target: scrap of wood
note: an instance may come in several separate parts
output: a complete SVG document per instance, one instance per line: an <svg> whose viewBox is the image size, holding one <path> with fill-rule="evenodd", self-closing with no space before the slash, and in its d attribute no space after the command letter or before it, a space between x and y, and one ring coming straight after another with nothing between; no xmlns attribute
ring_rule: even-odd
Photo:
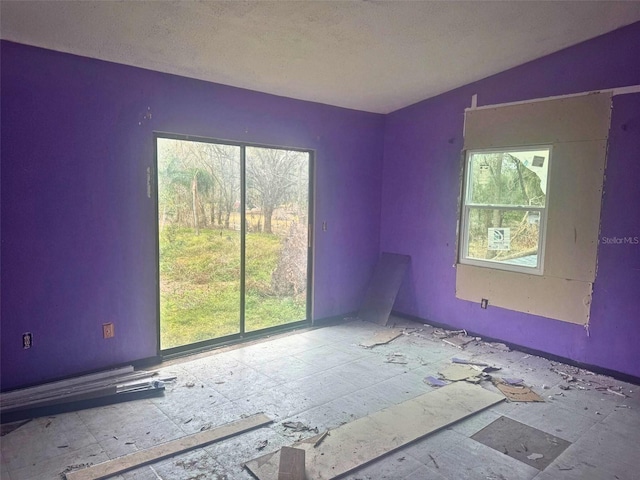
<svg viewBox="0 0 640 480"><path fill-rule="evenodd" d="M481 411L504 400L503 396L477 386L464 383L454 383L404 402L384 409L335 428L317 448L313 447L320 435L295 443L294 447L306 450L306 472L308 480L326 480L342 476L378 458L401 448L409 443L424 437L449 425ZM274 480L278 479L279 452L274 452L246 462L245 466L258 480Z"/></svg>
<svg viewBox="0 0 640 480"><path fill-rule="evenodd" d="M615 391L608 387L606 391L613 394L627 398L627 395L623 393Z"/></svg>
<svg viewBox="0 0 640 480"><path fill-rule="evenodd" d="M452 364L446 366L442 368L438 371L441 377L447 380L455 382L465 380L479 376L480 372L471 366L468 365Z"/></svg>
<svg viewBox="0 0 640 480"><path fill-rule="evenodd" d="M460 349L464 349L467 344L474 340L474 337L458 336L450 337L442 339L443 342Z"/></svg>
<svg viewBox="0 0 640 480"><path fill-rule="evenodd" d="M485 367L489 367L489 364L485 363L486 362L481 362L454 357L451 359L452 363L458 364L471 365Z"/></svg>
<svg viewBox="0 0 640 480"><path fill-rule="evenodd" d="M283 446L280 451L280 457L278 475L278 480L305 480L305 450L302 449Z"/></svg>
<svg viewBox="0 0 640 480"><path fill-rule="evenodd" d="M65 474L67 480L100 480L170 457L174 455L207 445L268 424L273 421L264 414L256 414L212 429L190 435L149 448L83 469L71 472Z"/></svg>
<svg viewBox="0 0 640 480"><path fill-rule="evenodd" d="M390 343L393 340L399 337L403 334L403 329L385 329L385 330L378 332L370 339L363 342L359 345L365 348L372 348L377 345L381 345Z"/></svg>
<svg viewBox="0 0 640 480"><path fill-rule="evenodd" d="M519 402L544 402L544 400L536 393L528 387L523 385L509 385L495 380L494 384L510 401Z"/></svg>
<svg viewBox="0 0 640 480"><path fill-rule="evenodd" d="M316 448L320 445L329 434L329 432L328 430L321 434L320 436L313 446Z"/></svg>

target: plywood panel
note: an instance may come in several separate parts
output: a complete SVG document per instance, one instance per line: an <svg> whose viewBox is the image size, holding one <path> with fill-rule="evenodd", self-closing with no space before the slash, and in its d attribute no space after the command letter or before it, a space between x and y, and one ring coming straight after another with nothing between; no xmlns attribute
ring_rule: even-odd
<svg viewBox="0 0 640 480"><path fill-rule="evenodd" d="M331 431L321 444L314 448L317 436L295 444L294 447L306 450L306 479L311 480L324 480L339 477L403 446L504 400L503 396L471 384L458 382L385 409L341 426ZM280 451L256 458L245 465L255 477L261 480L277 480Z"/></svg>
<svg viewBox="0 0 640 480"><path fill-rule="evenodd" d="M611 103L611 93L601 93L575 97L477 110L467 110L465 116L465 149L480 149L497 147L548 144L564 142L588 141L606 138L609 130Z"/></svg>
<svg viewBox="0 0 640 480"><path fill-rule="evenodd" d="M382 325L386 325L398 292L400 288L410 261L410 256L390 253L382 253L375 269L367 290L364 301L358 314L361 319Z"/></svg>
<svg viewBox="0 0 640 480"><path fill-rule="evenodd" d="M468 265L458 264L456 278L456 298L480 303L483 298L488 299L490 307L495 306L577 324L585 324L589 322L590 303L593 283L547 276L531 275Z"/></svg>
<svg viewBox="0 0 640 480"><path fill-rule="evenodd" d="M554 144L550 166L549 204L548 215L544 275L588 282L594 282L595 278L602 192L606 153L606 139L597 141Z"/></svg>

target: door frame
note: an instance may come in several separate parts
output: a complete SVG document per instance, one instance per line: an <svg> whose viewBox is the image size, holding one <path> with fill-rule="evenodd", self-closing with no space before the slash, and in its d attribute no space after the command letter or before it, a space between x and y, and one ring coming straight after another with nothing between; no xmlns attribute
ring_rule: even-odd
<svg viewBox="0 0 640 480"><path fill-rule="evenodd" d="M154 189L154 194L155 258L156 309L157 351L159 357L164 357L213 348L249 340L281 332L312 325L313 321L313 295L314 283L313 278L315 231L313 227L315 214L315 150L304 148L226 140L190 135L153 131L153 166L148 181L149 187ZM165 349L161 349L160 288L160 239L158 169L158 138L235 146L240 148L240 217L241 221L240 234L240 313L238 333ZM245 295L246 229L246 147L254 147L302 152L309 154L308 176L308 226L306 308L306 319L248 332L245 331Z"/></svg>

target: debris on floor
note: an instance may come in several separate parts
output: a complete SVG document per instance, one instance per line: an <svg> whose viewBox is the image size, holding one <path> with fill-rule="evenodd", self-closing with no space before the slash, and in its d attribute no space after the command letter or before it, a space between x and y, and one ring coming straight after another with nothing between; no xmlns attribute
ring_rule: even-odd
<svg viewBox="0 0 640 480"><path fill-rule="evenodd" d="M468 360L455 357L451 358L452 363L468 365L487 367L489 366L489 364L482 362L472 360Z"/></svg>
<svg viewBox="0 0 640 480"><path fill-rule="evenodd" d="M523 385L511 385L503 382L497 379L493 379L494 384L505 396L509 401L516 402L543 402L545 400L527 386Z"/></svg>
<svg viewBox="0 0 640 480"><path fill-rule="evenodd" d="M385 363L406 364L408 363L405 355L400 353L393 353L388 355L386 360Z"/></svg>
<svg viewBox="0 0 640 480"><path fill-rule="evenodd" d="M527 458L531 460L537 460L545 457L544 456L544 455L537 453L533 453L527 456Z"/></svg>
<svg viewBox="0 0 640 480"><path fill-rule="evenodd" d="M480 376L481 372L469 365L452 364L444 367L439 370L438 373L442 379L448 380L454 382L476 378Z"/></svg>
<svg viewBox="0 0 640 480"><path fill-rule="evenodd" d="M438 329L434 329L432 335L437 338L442 339L460 335L468 336L466 330L452 330Z"/></svg>
<svg viewBox="0 0 640 480"><path fill-rule="evenodd" d="M495 350L506 352L510 352L512 350L508 346L503 343L497 342L487 342L486 345L492 349Z"/></svg>
<svg viewBox="0 0 640 480"><path fill-rule="evenodd" d="M524 381L522 378L518 378L502 377L500 380L504 383L508 385L522 385Z"/></svg>
<svg viewBox="0 0 640 480"><path fill-rule="evenodd" d="M382 345L387 344L399 337L403 335L403 329L391 328L375 333L373 337L368 340L361 342L360 345L365 348L372 348L378 345Z"/></svg>
<svg viewBox="0 0 640 480"><path fill-rule="evenodd" d="M290 430L293 432L304 432L306 431L318 433L318 428L314 427L312 428L306 425L301 422L294 422L288 421L281 424L286 429Z"/></svg>
<svg viewBox="0 0 640 480"><path fill-rule="evenodd" d="M427 376L422 380L426 383L432 386L436 387L440 387L448 385L448 383L440 379L433 376Z"/></svg>
<svg viewBox="0 0 640 480"><path fill-rule="evenodd" d="M256 450L261 451L268 445L268 439L267 441L266 439L259 442L256 448Z"/></svg>
<svg viewBox="0 0 640 480"><path fill-rule="evenodd" d="M460 349L464 349L466 345L473 341L475 337L469 337L465 335L457 335L459 336L450 337L442 339L443 342L450 345Z"/></svg>

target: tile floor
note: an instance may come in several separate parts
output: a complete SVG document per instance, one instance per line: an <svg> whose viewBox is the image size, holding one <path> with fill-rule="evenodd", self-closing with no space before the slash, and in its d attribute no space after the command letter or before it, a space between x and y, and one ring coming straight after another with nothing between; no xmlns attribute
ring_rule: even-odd
<svg viewBox="0 0 640 480"><path fill-rule="evenodd" d="M242 466L244 462L314 433L294 433L282 426L284 421L299 421L323 431L433 389L422 381L425 376L434 374L453 357L481 360L503 368L496 375L522 378L547 400L543 403L512 403L504 402L389 455L349 475L348 479L531 480L633 480L640 469L640 400L639 387L515 351L507 351L479 341L468 344L464 351L446 344L433 335L434 328L394 318L400 324L420 329L386 344L368 350L358 345L384 327L357 321L334 326L289 333L240 347L169 361L159 369L162 374L177 374L177 380L169 383L162 397L35 419L1 438L0 477L4 480L60 479L62 472L114 458L261 411L275 419L272 425L114 477L118 479L148 480L252 479ZM542 471L473 440L471 436L503 415L572 443L560 456ZM402 352L408 364L386 363L387 355ZM572 373L578 381L568 383L550 368ZM596 389L603 386L621 388L627 398ZM483 388L495 389L489 382L483 382ZM263 451L257 449L265 441L269 442Z"/></svg>

